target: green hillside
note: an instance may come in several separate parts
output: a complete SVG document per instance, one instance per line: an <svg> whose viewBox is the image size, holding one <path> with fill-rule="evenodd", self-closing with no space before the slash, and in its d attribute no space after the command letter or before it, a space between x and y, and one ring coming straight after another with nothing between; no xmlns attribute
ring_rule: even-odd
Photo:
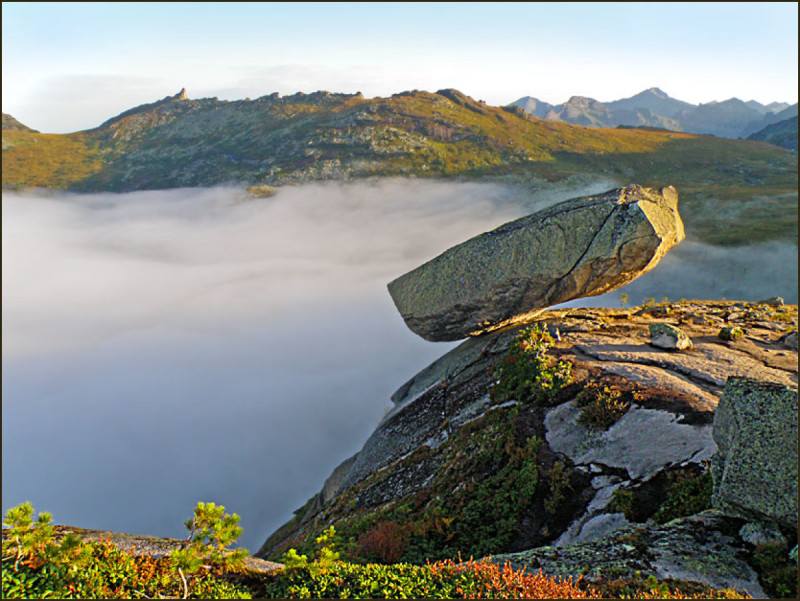
<svg viewBox="0 0 800 601"><path fill-rule="evenodd" d="M225 184L249 185L258 184L276 185L325 180L343 180L379 176L404 176L506 181L515 183L559 181L572 176L598 176L650 186L672 184L679 189L685 210L696 212L701 232L703 220L717 220L697 208L708 200L746 202L768 197L769 222L756 228L759 238L784 237L797 229L797 155L764 143L716 138L651 129L610 129L588 128L530 117L520 109L492 107L450 89L434 93L415 91L379 98L321 92L280 97L276 94L250 101L190 100L183 93L129 110L90 131L62 135L3 130L3 187L15 189L31 187L57 188L81 191L122 191ZM732 236L708 231L700 234L724 243Z"/></svg>

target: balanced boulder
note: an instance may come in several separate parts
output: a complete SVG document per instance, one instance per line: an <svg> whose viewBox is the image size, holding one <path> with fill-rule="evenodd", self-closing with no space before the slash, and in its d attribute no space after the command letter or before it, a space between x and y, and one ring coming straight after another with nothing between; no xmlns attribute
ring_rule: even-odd
<svg viewBox="0 0 800 601"><path fill-rule="evenodd" d="M713 493L712 501L714 508L726 514L757 521L773 522L789 530L796 530L798 525L797 485L798 481L798 394L797 389L779 384L732 376L727 381L713 420L713 434L718 450L712 459Z"/></svg>
<svg viewBox="0 0 800 601"><path fill-rule="evenodd" d="M479 334L522 321L534 311L577 298L603 294L626 284L654 267L667 252L684 238L684 228L677 209L678 195L674 188L651 189L631 185L601 194L574 199L508 223L456 246L390 283L388 287L395 304L410 329L429 341L452 341Z"/></svg>

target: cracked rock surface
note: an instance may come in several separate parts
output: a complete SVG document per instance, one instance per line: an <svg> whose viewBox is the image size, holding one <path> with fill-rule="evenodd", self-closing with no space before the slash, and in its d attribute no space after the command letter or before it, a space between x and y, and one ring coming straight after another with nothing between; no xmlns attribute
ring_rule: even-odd
<svg viewBox="0 0 800 601"><path fill-rule="evenodd" d="M626 284L653 268L668 251L684 239L684 227L678 212L678 194L672 186L658 190L632 185L597 195L574 199L505 224L496 229L461 243L390 283L388 287L395 304L409 328L427 340L438 341L457 340L524 320L531 312L581 297L603 294Z"/></svg>

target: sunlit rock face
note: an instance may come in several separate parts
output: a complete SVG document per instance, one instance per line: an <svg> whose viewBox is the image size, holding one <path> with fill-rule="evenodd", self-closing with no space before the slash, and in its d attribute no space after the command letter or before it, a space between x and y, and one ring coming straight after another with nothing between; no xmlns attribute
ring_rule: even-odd
<svg viewBox="0 0 800 601"><path fill-rule="evenodd" d="M391 282L388 287L397 308L410 329L429 341L452 341L493 330L529 318L532 312L577 298L604 294L628 283L657 265L661 258L685 237L683 224L677 209L678 195L673 186L657 190L631 185L598 195L577 198L508 223L449 249L437 257Z"/></svg>

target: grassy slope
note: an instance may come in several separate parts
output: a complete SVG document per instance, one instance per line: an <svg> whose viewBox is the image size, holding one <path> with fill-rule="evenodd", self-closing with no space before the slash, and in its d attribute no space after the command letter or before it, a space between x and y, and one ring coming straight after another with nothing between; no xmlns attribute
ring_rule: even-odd
<svg viewBox="0 0 800 601"><path fill-rule="evenodd" d="M67 189L79 184L102 169L103 164L99 157L96 142L85 134L44 134L19 130L3 130L2 135L2 172L3 186L13 188L40 187L44 188Z"/></svg>

